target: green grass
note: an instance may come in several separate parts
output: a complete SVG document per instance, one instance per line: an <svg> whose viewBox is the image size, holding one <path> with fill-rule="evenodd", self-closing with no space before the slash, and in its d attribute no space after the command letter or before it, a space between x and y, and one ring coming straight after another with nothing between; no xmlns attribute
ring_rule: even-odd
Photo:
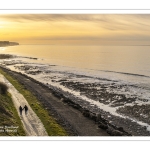
<svg viewBox="0 0 150 150"><path fill-rule="evenodd" d="M11 84L13 84L13 85L26 99L33 110L35 112L42 122L49 136L68 136L68 134L65 129L58 124L52 116L50 116L49 112L47 110L46 111L42 105L33 94L29 91L21 84L15 79L1 69L0 68L0 73L4 75Z"/></svg>
<svg viewBox="0 0 150 150"><path fill-rule="evenodd" d="M0 136L25 136L25 132L23 128L23 126L19 117L16 109L15 108L11 98L11 95L8 93L4 94L0 94L0 127L10 126L14 126L17 127L18 125L18 129L14 132L10 132L4 131L5 132L0 131ZM0 130L3 130L1 127Z"/></svg>

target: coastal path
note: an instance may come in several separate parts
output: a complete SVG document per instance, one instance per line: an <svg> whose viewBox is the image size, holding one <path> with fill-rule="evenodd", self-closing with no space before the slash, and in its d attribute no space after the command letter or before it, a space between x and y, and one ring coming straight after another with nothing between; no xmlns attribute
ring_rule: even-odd
<svg viewBox="0 0 150 150"><path fill-rule="evenodd" d="M8 86L8 91L11 95L14 105L17 111L19 116L20 116L23 126L27 136L48 136L48 135L41 121L32 109L25 98L24 99L23 95L18 92L15 88L4 76L0 74L0 81L4 83ZM22 115L20 115L19 108L20 106L24 107L26 105L28 108L28 112L26 116L24 111L23 110Z"/></svg>

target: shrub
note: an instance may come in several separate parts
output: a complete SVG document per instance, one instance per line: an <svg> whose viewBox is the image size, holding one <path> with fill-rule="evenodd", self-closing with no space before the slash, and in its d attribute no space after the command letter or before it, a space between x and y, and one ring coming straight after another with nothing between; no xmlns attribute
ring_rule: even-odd
<svg viewBox="0 0 150 150"><path fill-rule="evenodd" d="M0 83L0 94L6 94L6 93L8 89L7 85L1 82Z"/></svg>

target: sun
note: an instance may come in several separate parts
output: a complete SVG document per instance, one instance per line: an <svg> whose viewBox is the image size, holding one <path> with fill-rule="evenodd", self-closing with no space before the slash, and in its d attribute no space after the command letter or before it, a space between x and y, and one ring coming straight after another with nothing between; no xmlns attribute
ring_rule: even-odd
<svg viewBox="0 0 150 150"><path fill-rule="evenodd" d="M5 22L0 21L0 28L3 28L4 26L3 27L4 23Z"/></svg>
<svg viewBox="0 0 150 150"><path fill-rule="evenodd" d="M9 22L4 20L1 20L0 18L0 28L4 28L5 26L9 25Z"/></svg>
<svg viewBox="0 0 150 150"><path fill-rule="evenodd" d="M0 51L5 51L6 48L4 47L0 47Z"/></svg>

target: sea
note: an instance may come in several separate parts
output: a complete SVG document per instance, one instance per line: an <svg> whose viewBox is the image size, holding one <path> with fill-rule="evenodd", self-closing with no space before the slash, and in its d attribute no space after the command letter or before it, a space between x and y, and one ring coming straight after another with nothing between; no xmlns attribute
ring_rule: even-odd
<svg viewBox="0 0 150 150"><path fill-rule="evenodd" d="M104 110L114 115L118 116L127 117L142 125L146 126L148 131L150 131L150 121L149 119L150 115L149 111L150 105L150 46L118 46L80 45L17 45L19 46L0 47L0 54L10 54L14 55L21 56L16 58L11 59L1 60L1 64L2 64L13 70L24 73L46 84L50 84L63 90L73 94L78 97L86 101L90 102ZM138 109L133 109L136 107ZM133 111L128 111L131 109Z"/></svg>
<svg viewBox="0 0 150 150"><path fill-rule="evenodd" d="M100 71L101 76L111 79L121 80L127 82L140 85L142 88L150 89L150 46L87 46L65 45L60 45L62 46L56 45L18 45L20 46L0 47L0 53L17 55L22 56L33 57L40 58L36 62L44 64L49 64L56 65L62 67L67 67L72 70L79 71L83 71L86 73L90 73L99 74Z"/></svg>

